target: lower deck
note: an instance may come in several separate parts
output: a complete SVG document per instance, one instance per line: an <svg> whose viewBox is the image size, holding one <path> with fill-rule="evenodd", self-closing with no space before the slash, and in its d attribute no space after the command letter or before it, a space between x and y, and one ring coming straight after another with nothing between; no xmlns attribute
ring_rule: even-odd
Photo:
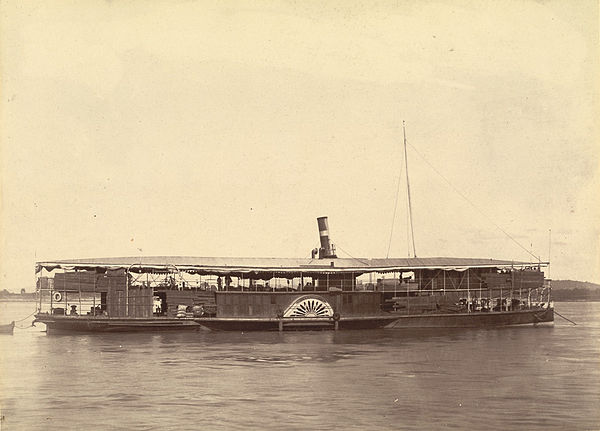
<svg viewBox="0 0 600 431"><path fill-rule="evenodd" d="M64 316L41 313L37 315L35 321L47 325L48 333L73 332L125 332L148 331L188 330L259 331L280 330L336 330L385 328L389 329L412 328L463 328L536 324L554 321L554 309L550 305L545 308L536 308L525 310L490 312L448 313L429 313L417 315L400 315L396 313L383 313L371 316L341 316L337 315L328 317L236 317L191 317L171 318L165 317L149 318L116 318L89 316Z"/></svg>

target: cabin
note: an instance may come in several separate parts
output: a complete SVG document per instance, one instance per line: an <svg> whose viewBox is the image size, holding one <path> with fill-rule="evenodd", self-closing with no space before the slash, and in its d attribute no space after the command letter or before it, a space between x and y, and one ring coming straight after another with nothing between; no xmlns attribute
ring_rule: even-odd
<svg viewBox="0 0 600 431"><path fill-rule="evenodd" d="M373 316L386 312L413 314L437 312L484 311L516 309L532 301L532 295L544 288L544 275L539 264L482 259L446 258L360 259L330 257L318 259L260 258L156 257L73 260L38 263L38 288L44 298L49 299L49 313L60 315L117 318L276 318L292 313L298 316L309 313L331 317L335 314L351 317ZM318 300L310 307L303 301L310 298Z"/></svg>

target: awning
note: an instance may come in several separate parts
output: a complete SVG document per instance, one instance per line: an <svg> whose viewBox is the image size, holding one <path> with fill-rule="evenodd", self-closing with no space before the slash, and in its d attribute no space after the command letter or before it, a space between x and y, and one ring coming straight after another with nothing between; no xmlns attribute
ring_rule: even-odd
<svg viewBox="0 0 600 431"><path fill-rule="evenodd" d="M212 275L255 276L259 278L269 273L282 277L299 276L303 274L358 274L377 272L381 273L398 272L408 272L418 270L430 270L463 271L476 268L501 268L545 267L549 262L528 262L479 258L462 258L442 257L420 258L372 258L336 258L322 259L300 258L244 258L222 257L156 256L138 257L92 258L36 262L36 271L61 269L69 271L78 270L96 271L101 272L120 269L136 273L165 273L183 271L191 274Z"/></svg>

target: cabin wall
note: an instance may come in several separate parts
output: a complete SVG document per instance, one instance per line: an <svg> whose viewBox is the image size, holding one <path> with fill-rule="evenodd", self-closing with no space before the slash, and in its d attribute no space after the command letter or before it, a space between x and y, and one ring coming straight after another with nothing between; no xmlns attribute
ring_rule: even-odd
<svg viewBox="0 0 600 431"><path fill-rule="evenodd" d="M494 289L498 289L502 288L505 289L510 287L512 283L512 277L510 273L491 273L484 275L485 285L490 288Z"/></svg>
<svg viewBox="0 0 600 431"><path fill-rule="evenodd" d="M178 305L192 306L196 305L209 306L214 306L215 302L215 294L213 291L197 290L165 290L167 307L167 315L174 318L177 314Z"/></svg>
<svg viewBox="0 0 600 431"><path fill-rule="evenodd" d="M484 288L488 287L492 289L533 289L543 287L544 279L544 272L532 270L513 270L511 273L510 271L499 273L491 273L483 275L484 284Z"/></svg>
<svg viewBox="0 0 600 431"><path fill-rule="evenodd" d="M128 302L129 317L148 318L153 316L153 294L151 289L140 287L131 287L127 290L129 295Z"/></svg>
<svg viewBox="0 0 600 431"><path fill-rule="evenodd" d="M118 284L113 285L109 284L107 294L107 312L109 317L127 317L127 312L126 287L127 286Z"/></svg>
<svg viewBox="0 0 600 431"><path fill-rule="evenodd" d="M513 289L522 289L539 288L543 286L544 282L544 272L540 271L513 271Z"/></svg>
<svg viewBox="0 0 600 431"><path fill-rule="evenodd" d="M463 271L447 270L419 270L415 271L415 278L421 290L468 289L478 289L485 286L485 277L488 275L496 275L495 269L482 268L484 269L474 269ZM491 271L495 272L488 274Z"/></svg>
<svg viewBox="0 0 600 431"><path fill-rule="evenodd" d="M127 275L125 270L109 270L105 273L98 273L94 271L84 271L56 273L52 283L54 290L63 291L100 292L108 292L109 285L114 286L120 285L124 288L127 282Z"/></svg>
<svg viewBox="0 0 600 431"><path fill-rule="evenodd" d="M521 289L538 288L543 286L544 274L542 271L532 270L518 270L498 272L493 268L482 268L480 269L472 269L465 271L419 270L415 271L416 280L421 290L464 289L468 289L476 290L480 288L485 289L489 288L494 289Z"/></svg>
<svg viewBox="0 0 600 431"><path fill-rule="evenodd" d="M378 292L345 292L340 295L341 299L339 306L339 313L344 316L366 316L376 314L381 311L382 294Z"/></svg>
<svg viewBox="0 0 600 431"><path fill-rule="evenodd" d="M440 308L439 303L444 298L440 295L437 296L429 295L428 296L404 297L395 298L394 305L396 311L406 311L415 314L434 311Z"/></svg>
<svg viewBox="0 0 600 431"><path fill-rule="evenodd" d="M296 300L301 297L310 296L310 292L216 292L217 317L270 317L274 318L281 314ZM317 296L328 302L334 311L345 317L350 316L366 316L379 313L381 309L381 292L318 292Z"/></svg>
<svg viewBox="0 0 600 431"><path fill-rule="evenodd" d="M337 289L344 291L352 291L355 287L356 283L356 279L355 275L343 273L344 274L332 274L328 276L319 276L314 278L317 291L327 291L332 288Z"/></svg>
<svg viewBox="0 0 600 431"><path fill-rule="evenodd" d="M153 293L151 289L140 287L131 287L128 289L124 286L111 284L108 289L107 296L107 308L108 316L112 318L121 317L146 318L152 317L153 309Z"/></svg>
<svg viewBox="0 0 600 431"><path fill-rule="evenodd" d="M36 289L37 291L44 290L49 290L53 289L54 283L54 279L46 276L42 276L44 277L38 277L37 281L36 282Z"/></svg>

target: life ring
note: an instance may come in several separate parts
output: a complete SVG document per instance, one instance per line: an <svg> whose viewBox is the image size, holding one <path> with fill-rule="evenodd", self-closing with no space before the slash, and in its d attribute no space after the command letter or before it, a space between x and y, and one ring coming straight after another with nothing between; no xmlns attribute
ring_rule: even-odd
<svg viewBox="0 0 600 431"><path fill-rule="evenodd" d="M59 291L55 291L52 296L53 300L56 302L60 302L62 299L62 295Z"/></svg>
<svg viewBox="0 0 600 431"><path fill-rule="evenodd" d="M340 319L340 314L336 312L333 315L333 320L335 321L339 321Z"/></svg>

